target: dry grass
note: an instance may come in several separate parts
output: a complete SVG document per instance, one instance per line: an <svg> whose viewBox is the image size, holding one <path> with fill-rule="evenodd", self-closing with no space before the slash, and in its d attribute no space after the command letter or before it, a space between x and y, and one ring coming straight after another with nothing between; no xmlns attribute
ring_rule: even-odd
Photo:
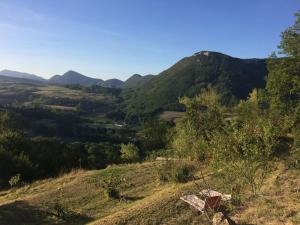
<svg viewBox="0 0 300 225"><path fill-rule="evenodd" d="M96 224L180 224L175 221L181 221L181 224L190 224L194 221L203 221L202 217L192 210L184 203L179 201L179 196L193 187L192 183L183 185L165 184L160 183L156 171L161 162L152 162L148 163L117 166L112 166L104 170L94 171L79 171L68 174L55 179L50 179L39 181L16 190L4 192L0 192L0 224L72 224L82 224L99 220ZM126 183L122 189L123 200L107 200L103 195L103 191L98 185L102 178L112 173L116 174L124 178ZM78 215L72 220L65 222L48 214L47 204L52 203L58 201L68 209L70 209ZM23 221L25 216L27 216L25 222ZM177 220L173 215L177 215Z"/></svg>
<svg viewBox="0 0 300 225"><path fill-rule="evenodd" d="M235 218L241 221L247 221L247 223L256 224L286 224L284 225L300 224L300 175L299 171L291 169L287 169L286 165L282 162L278 162L276 170L270 175L261 190L261 193L256 197L249 200L245 202L245 206L239 211L236 214Z"/></svg>
<svg viewBox="0 0 300 225"><path fill-rule="evenodd" d="M0 192L0 225L8 224L12 225L37 224L65 224L122 225L178 224L182 225L197 224L210 224L206 217L200 214L178 199L183 195L189 193L196 193L201 188L193 182L182 184L160 183L156 171L162 162L149 162L147 163L112 166L104 170L94 171L74 171L58 178L39 181L16 190ZM230 215L237 221L244 221L248 224L300 224L300 185L299 170L287 170L284 162L277 162L277 167L268 178L259 196L246 199L241 207L233 211ZM124 196L123 200L108 200L103 195L103 191L99 186L103 178L113 173L125 179L121 194ZM49 213L47 204L58 201L66 208L73 211L75 216L66 221L57 218ZM215 189L221 192L225 192L225 188L212 177L206 177L207 181ZM202 180L197 180L198 184L203 185ZM204 170L205 175L210 171Z"/></svg>

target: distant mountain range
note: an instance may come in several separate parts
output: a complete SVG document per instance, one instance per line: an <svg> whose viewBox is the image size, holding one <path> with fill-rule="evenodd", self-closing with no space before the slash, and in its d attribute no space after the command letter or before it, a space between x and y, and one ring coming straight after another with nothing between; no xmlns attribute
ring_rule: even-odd
<svg viewBox="0 0 300 225"><path fill-rule="evenodd" d="M45 79L36 75L27 73L20 72L9 70L2 70L1 72L0 70L0 75L8 77L18 78L34 80L39 81L45 81Z"/></svg>
<svg viewBox="0 0 300 225"><path fill-rule="evenodd" d="M227 104L232 104L240 99L245 99L253 88L260 88L265 86L265 77L267 74L266 59L242 59L229 56L221 53L208 51L202 51L190 56L182 59L168 69L155 76L153 75L142 76L138 74L134 74L124 82L117 79L110 79L105 81L101 79L92 78L71 70L61 75L56 75L47 80L36 75L6 70L0 71L0 75L5 76L1 79L7 81L9 77L19 79L18 82L39 82L63 85L71 84L90 85L96 85L113 88L123 88L124 106L125 104L127 114L138 115L142 113L152 113L164 110L177 110L181 107L178 103L178 98L182 96L193 96L199 93L201 89L211 86L218 90L222 95L223 102Z"/></svg>
<svg viewBox="0 0 300 225"><path fill-rule="evenodd" d="M105 87L116 88L134 88L139 86L143 84L150 79L153 75L142 76L136 74L131 77L126 81L124 82L120 80L116 79L103 80L101 79L92 78L71 70L67 72L62 75L55 75L49 79L45 79L39 76L31 74L20 72L8 70L0 70L0 76L3 76L7 78L20 78L23 80L16 80L16 82L22 82L28 83L32 82L33 83L40 82L52 84L66 85L69 84L92 85L97 85Z"/></svg>

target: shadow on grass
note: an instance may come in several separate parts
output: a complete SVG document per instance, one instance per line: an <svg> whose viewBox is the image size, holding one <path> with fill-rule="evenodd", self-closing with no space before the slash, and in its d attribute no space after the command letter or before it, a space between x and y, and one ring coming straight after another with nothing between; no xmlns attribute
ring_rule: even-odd
<svg viewBox="0 0 300 225"><path fill-rule="evenodd" d="M140 197L126 196L122 196L122 199L126 201L135 201L143 199L145 197Z"/></svg>
<svg viewBox="0 0 300 225"><path fill-rule="evenodd" d="M34 225L47 224L52 225L56 224L61 225L70 225L75 224L82 225L87 223L91 221L92 219L86 216L77 214L73 216L67 220L62 220L50 215L47 211L38 207L30 205L24 201L18 201L0 206L0 225Z"/></svg>

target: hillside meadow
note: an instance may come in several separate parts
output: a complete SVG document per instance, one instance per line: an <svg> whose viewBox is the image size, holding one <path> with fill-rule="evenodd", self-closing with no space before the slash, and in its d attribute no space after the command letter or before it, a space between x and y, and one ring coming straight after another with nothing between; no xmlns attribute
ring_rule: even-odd
<svg viewBox="0 0 300 225"><path fill-rule="evenodd" d="M59 177L38 181L23 187L0 192L0 224L20 225L39 224L99 224L104 225L126 224L130 225L147 224L210 224L207 216L200 213L178 198L186 194L196 194L200 187L207 188L202 179L198 179L184 184L166 183L159 182L157 170L163 162L145 162L145 163L111 166L106 169L91 171L77 170ZM227 206L231 217L239 224L277 224L281 221L286 224L298 224L300 220L300 169L288 169L294 158L299 156L299 152L289 156L284 161L277 160L272 171L267 177L265 183L258 196L253 197L248 190L244 194L244 199L242 204L238 206ZM112 174L120 176L124 179L121 194L125 197L120 200L106 199L103 195L103 190L97 186L104 178ZM203 164L200 168L205 176L205 180L211 188L226 193L226 189ZM55 216L53 206L58 201L66 210L71 210L70 216L65 220Z"/></svg>

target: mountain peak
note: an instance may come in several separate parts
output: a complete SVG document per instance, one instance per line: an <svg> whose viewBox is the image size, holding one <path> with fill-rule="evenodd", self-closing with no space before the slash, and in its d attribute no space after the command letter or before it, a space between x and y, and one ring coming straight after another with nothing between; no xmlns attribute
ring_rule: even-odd
<svg viewBox="0 0 300 225"><path fill-rule="evenodd" d="M229 55L224 54L220 52L210 51L205 50L198 52L194 53L193 57L194 56L201 56L199 55L204 56L219 55L230 57Z"/></svg>
<svg viewBox="0 0 300 225"><path fill-rule="evenodd" d="M149 81L155 76L153 75L149 75L143 76L139 74L134 74L126 80L124 84L123 88L137 88L143 85Z"/></svg>
<svg viewBox="0 0 300 225"><path fill-rule="evenodd" d="M78 72L71 70L69 70L62 75L60 76L81 76L86 77L86 76Z"/></svg>
<svg viewBox="0 0 300 225"><path fill-rule="evenodd" d="M89 77L72 70L70 70L68 71L62 75L56 75L49 79L50 84L51 83L64 84L77 84L88 85L97 84L103 82L103 80Z"/></svg>

